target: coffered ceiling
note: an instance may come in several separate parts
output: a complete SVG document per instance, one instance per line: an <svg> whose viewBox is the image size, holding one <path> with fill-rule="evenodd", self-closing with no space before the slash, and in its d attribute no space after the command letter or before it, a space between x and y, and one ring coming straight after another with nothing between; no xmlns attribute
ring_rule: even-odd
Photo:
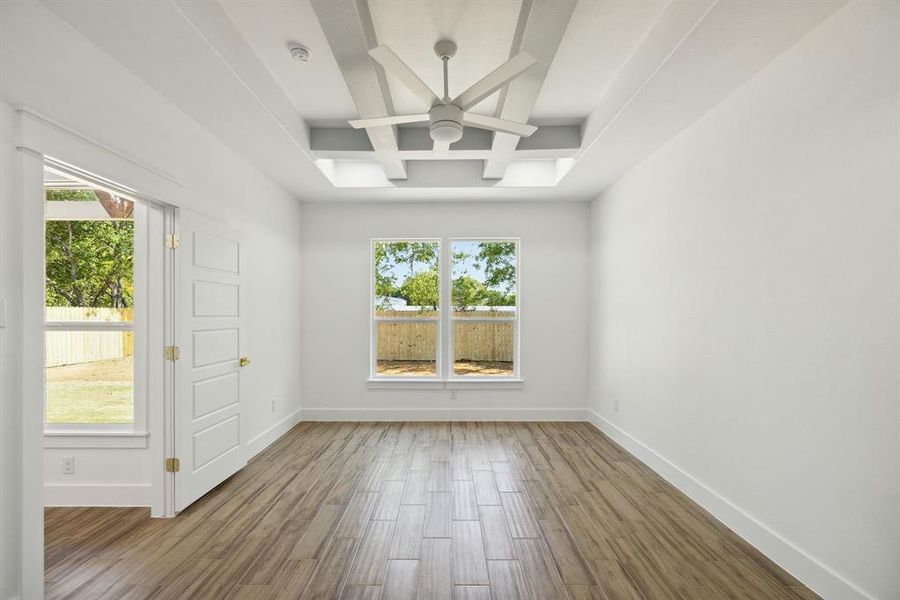
<svg viewBox="0 0 900 600"><path fill-rule="evenodd" d="M722 100L845 2L841 0L676 0L419 0L246 0L242 1L138 0L116 3L94 0L67 2L47 0L47 4L70 24L257 167L302 200L421 199L589 199ZM538 125L538 131L530 139L468 128L446 158L435 159L426 127L388 127L374 135L348 127L346 120L366 116L423 112L427 107L366 54L374 45L389 45L432 89L441 92L441 64L431 48L438 39L453 39L460 48L450 67L451 97L523 49L534 55L538 63L507 88L479 103L472 111ZM300 42L312 52L307 64L290 57L288 43Z"/></svg>

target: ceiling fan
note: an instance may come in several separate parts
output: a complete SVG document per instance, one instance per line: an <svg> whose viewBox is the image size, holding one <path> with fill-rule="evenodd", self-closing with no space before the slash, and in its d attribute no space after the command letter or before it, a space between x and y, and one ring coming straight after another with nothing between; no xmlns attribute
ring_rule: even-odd
<svg viewBox="0 0 900 600"><path fill-rule="evenodd" d="M383 66L384 70L393 75L430 108L426 113L354 120L348 122L353 127L359 129L429 121L434 154L440 157L447 156L450 144L459 141L463 134L463 126L473 127L528 137L536 131L537 127L508 120L471 113L469 109L500 89L536 62L534 58L526 52L521 52L474 84L468 89L451 100L448 89L448 63L458 50L456 44L448 40L442 40L435 43L434 50L443 63L444 96L440 98L387 46L379 46L369 51L370 56Z"/></svg>

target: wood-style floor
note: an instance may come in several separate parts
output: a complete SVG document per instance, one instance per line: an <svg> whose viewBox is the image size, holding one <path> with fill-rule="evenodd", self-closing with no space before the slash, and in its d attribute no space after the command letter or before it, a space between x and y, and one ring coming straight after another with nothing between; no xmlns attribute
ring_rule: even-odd
<svg viewBox="0 0 900 600"><path fill-rule="evenodd" d="M172 520L150 519L145 509L57 508L46 510L46 589L48 598L132 599L193 598L497 599L502 598L647 599L792 599L817 597L593 427L582 423L302 423L250 462L247 467Z"/></svg>

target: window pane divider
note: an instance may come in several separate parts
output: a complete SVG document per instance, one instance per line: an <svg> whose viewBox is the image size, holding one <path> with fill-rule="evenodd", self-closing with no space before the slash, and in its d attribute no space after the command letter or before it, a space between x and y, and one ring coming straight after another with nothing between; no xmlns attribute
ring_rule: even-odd
<svg viewBox="0 0 900 600"><path fill-rule="evenodd" d="M385 322L389 323L394 322L437 322L441 319L437 317L374 317L374 322Z"/></svg>
<svg viewBox="0 0 900 600"><path fill-rule="evenodd" d="M452 316L449 318L453 321L464 322L514 322L518 320L518 317L458 317Z"/></svg>
<svg viewBox="0 0 900 600"><path fill-rule="evenodd" d="M133 331L135 326L133 322L113 322L91 321L51 321L45 323L45 329L59 331L84 331L88 330L105 331Z"/></svg>

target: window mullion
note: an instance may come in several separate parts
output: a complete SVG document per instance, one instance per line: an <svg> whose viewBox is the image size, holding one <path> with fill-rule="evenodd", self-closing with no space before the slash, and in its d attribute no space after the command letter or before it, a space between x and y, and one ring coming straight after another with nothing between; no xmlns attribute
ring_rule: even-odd
<svg viewBox="0 0 900 600"><path fill-rule="evenodd" d="M450 244L447 238L441 238L440 249L440 314L439 337L439 362L438 373L440 378L447 379L451 372L452 353L450 329L450 320L452 275L451 271L452 259L450 255Z"/></svg>

